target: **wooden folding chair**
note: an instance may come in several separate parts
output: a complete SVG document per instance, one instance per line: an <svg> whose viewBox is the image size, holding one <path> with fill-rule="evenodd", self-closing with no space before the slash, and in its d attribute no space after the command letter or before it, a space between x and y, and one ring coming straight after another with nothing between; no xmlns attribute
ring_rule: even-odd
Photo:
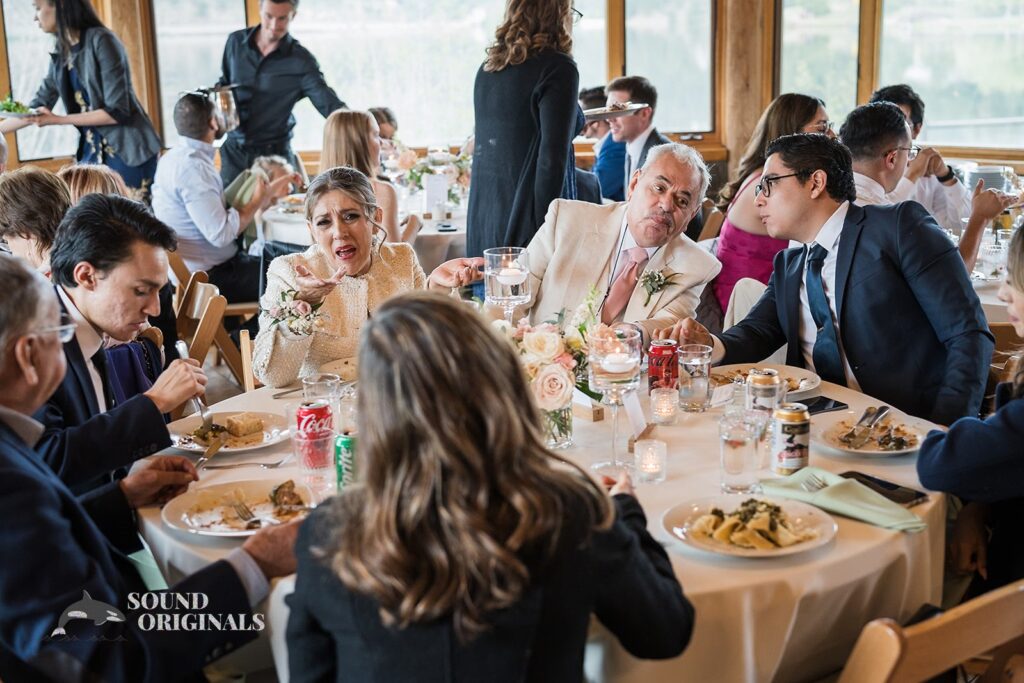
<svg viewBox="0 0 1024 683"><path fill-rule="evenodd" d="M983 406L983 414L988 414L994 411L993 401L995 393L995 388L998 383L1013 381L1017 374L1024 366L1024 339L1017 336L1011 323L990 323L990 328L995 338L995 347L992 356Z"/></svg>
<svg viewBox="0 0 1024 683"><path fill-rule="evenodd" d="M218 334L223 333L223 319L226 306L226 301L215 286L207 282L207 274L201 271L192 274L176 311L179 338L186 342L189 352L189 357L203 365ZM172 419L178 419L181 415L184 405L171 412Z"/></svg>
<svg viewBox="0 0 1024 683"><path fill-rule="evenodd" d="M907 683L927 680L974 657L991 652L991 662L982 678L982 683L1013 680L1004 677L1008 661L1014 660L1014 655L1024 653L1024 581L1019 581L958 606L941 615L904 629L891 619L877 619L865 626L839 679L839 683Z"/></svg>
<svg viewBox="0 0 1024 683"><path fill-rule="evenodd" d="M1012 324L1007 322L1002 323L990 323L990 329L995 339L995 348L997 352L1013 353L1024 350L1024 338L1019 337L1016 333Z"/></svg>
<svg viewBox="0 0 1024 683"><path fill-rule="evenodd" d="M705 198L702 203L702 207L704 219L703 227L697 241L700 242L709 239L715 238L719 235L724 218L724 214L718 209L710 198Z"/></svg>
<svg viewBox="0 0 1024 683"><path fill-rule="evenodd" d="M255 377L253 369L253 344L248 330L244 329L239 331L240 343L240 352L243 377L243 388L245 392L249 392L263 386Z"/></svg>

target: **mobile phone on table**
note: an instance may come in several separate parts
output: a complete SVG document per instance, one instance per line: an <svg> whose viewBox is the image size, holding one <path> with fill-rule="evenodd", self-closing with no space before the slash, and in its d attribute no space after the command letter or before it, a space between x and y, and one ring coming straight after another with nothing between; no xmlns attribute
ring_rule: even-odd
<svg viewBox="0 0 1024 683"><path fill-rule="evenodd" d="M443 222L437 225L437 232L452 232L456 231L456 228L452 223Z"/></svg>
<svg viewBox="0 0 1024 683"><path fill-rule="evenodd" d="M824 396L819 396L798 402L805 405L811 415L841 410L845 410L849 407L846 403Z"/></svg>
<svg viewBox="0 0 1024 683"><path fill-rule="evenodd" d="M906 507L911 507L927 500L929 496L924 492L856 471L849 471L841 474L842 477L858 481L888 499Z"/></svg>

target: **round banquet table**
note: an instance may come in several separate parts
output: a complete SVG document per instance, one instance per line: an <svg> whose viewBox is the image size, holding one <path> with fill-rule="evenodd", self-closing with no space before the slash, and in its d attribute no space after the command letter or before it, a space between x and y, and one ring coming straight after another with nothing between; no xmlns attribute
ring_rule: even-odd
<svg viewBox="0 0 1024 683"><path fill-rule="evenodd" d="M423 225L418 233L412 237L411 242L424 272L428 274L444 261L465 255L466 241L466 218L465 209L457 209L447 221L454 230L438 231L440 221L431 219L423 221ZM302 245L310 245L311 241L304 214L285 211L277 205L263 212L262 221L263 239L270 241L279 241Z"/></svg>
<svg viewBox="0 0 1024 683"><path fill-rule="evenodd" d="M635 491L647 514L649 530L667 549L686 594L696 608L696 625L691 643L682 656L666 661L635 660L594 620L584 665L588 680L633 682L718 681L799 681L819 679L843 665L863 625L879 616L906 620L924 603L938 604L941 598L946 497L938 493L912 510L927 522L927 530L913 534L891 531L835 515L839 532L830 544L798 555L768 559L749 559L709 554L686 546L663 530L661 519L666 510L686 501L718 494L719 479L717 422L723 409L717 408L702 414L683 415L675 426L657 426L652 437L668 442L668 479L662 484L638 484ZM170 582L210 564L238 545L241 541L182 533L163 526L158 508L140 510L141 531ZM919 489L914 455L875 459L832 454L812 444L810 464L835 472L856 470ZM277 581L267 604L256 609L267 613L269 639L279 677L287 681L287 654L284 635L288 608L283 599L293 589L294 576ZM608 454L610 426L608 418L597 423L575 419L573 446L563 452L584 467ZM247 468L202 471L199 486L247 479L302 480L297 467L287 465L275 470ZM289 398L274 401L268 387L213 405L215 411L248 410L282 412ZM256 460L272 462L291 451L288 441L247 454L220 454L214 459L224 463ZM820 392L847 403L858 414L875 400L844 387L823 383ZM911 417L910 422L927 430L931 424ZM620 414L620 435L628 428L624 413ZM640 400L649 416L646 396Z"/></svg>
<svg viewBox="0 0 1024 683"><path fill-rule="evenodd" d="M1009 318L1006 304L998 299L998 292L1001 282L998 280L992 280L984 281L972 280L972 284L981 302L988 323L1002 323L1009 322Z"/></svg>

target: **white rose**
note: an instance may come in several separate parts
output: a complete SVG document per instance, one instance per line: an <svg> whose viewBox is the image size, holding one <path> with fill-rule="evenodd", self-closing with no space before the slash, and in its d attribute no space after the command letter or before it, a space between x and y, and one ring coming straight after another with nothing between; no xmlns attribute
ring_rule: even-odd
<svg viewBox="0 0 1024 683"><path fill-rule="evenodd" d="M552 361L563 352L564 348L561 338L557 333L551 332L528 332L524 334L523 343L524 348L529 355L533 356L542 361Z"/></svg>
<svg viewBox="0 0 1024 683"><path fill-rule="evenodd" d="M574 386L572 376L561 364L552 364L544 367L530 384L538 406L541 410L550 411L562 409L570 402L573 394Z"/></svg>

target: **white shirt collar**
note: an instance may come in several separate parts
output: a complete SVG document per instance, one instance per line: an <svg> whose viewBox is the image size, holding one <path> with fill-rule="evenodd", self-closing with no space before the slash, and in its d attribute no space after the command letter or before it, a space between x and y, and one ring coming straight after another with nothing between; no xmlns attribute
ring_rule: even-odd
<svg viewBox="0 0 1024 683"><path fill-rule="evenodd" d="M853 175L855 184L858 203L862 205L877 205L890 203L886 198L886 192L882 185L875 180L865 175L855 171Z"/></svg>
<svg viewBox="0 0 1024 683"><path fill-rule="evenodd" d="M181 146L198 151L212 161L216 153L216 147L213 145L202 140L182 136L179 138Z"/></svg>
<svg viewBox="0 0 1024 683"><path fill-rule="evenodd" d="M627 151L632 162L632 170L635 171L638 167L638 162L646 143L654 128L653 122L645 131L632 141L627 143ZM627 185L629 179L626 179Z"/></svg>
<svg viewBox="0 0 1024 683"><path fill-rule="evenodd" d="M44 426L30 416L24 414L13 410L0 404L0 421L4 422L13 431L30 447L34 447L41 437L44 431Z"/></svg>
<svg viewBox="0 0 1024 683"><path fill-rule="evenodd" d="M817 244L825 248L827 252L832 252L838 244L850 205L850 201L844 201L821 227L811 245Z"/></svg>
<svg viewBox="0 0 1024 683"><path fill-rule="evenodd" d="M89 361L100 349L103 345L103 341L100 335L77 307L62 286L58 286L57 291L72 321L78 324L74 334L84 358Z"/></svg>

